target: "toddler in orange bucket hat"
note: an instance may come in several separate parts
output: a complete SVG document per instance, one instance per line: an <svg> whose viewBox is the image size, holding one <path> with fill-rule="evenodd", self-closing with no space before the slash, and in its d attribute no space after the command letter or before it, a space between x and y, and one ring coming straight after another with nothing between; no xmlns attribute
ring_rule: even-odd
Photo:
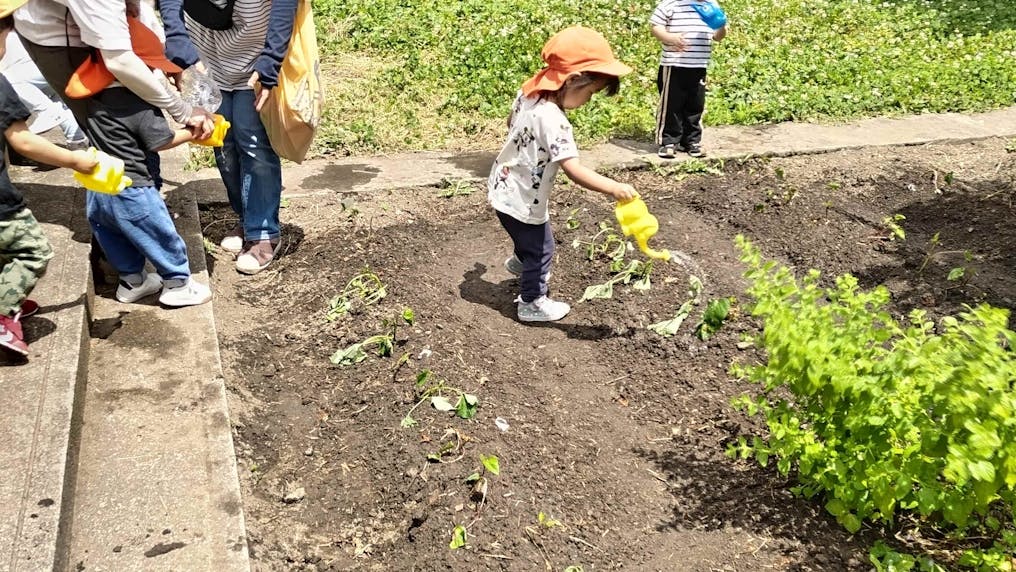
<svg viewBox="0 0 1016 572"><path fill-rule="evenodd" d="M573 181L582 187L605 194L622 203L635 197L635 191L631 186L606 177L581 164L571 125L565 112L585 105L595 93L603 91L612 96L619 90L620 77L631 72L631 68L616 59L606 39L594 30L576 25L560 31L547 41L541 54L547 66L523 84L517 96L508 120L508 138L492 167L488 181L488 200L513 243L513 254L504 264L508 272L519 276L520 294L516 299L518 320L525 322L557 321L570 311L569 304L547 298L548 282L555 246L548 210L549 197L559 167Z"/></svg>

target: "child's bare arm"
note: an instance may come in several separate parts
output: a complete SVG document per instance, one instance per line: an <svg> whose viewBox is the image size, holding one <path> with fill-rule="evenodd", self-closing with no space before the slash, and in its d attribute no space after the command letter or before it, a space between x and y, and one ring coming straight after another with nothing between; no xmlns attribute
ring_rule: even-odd
<svg viewBox="0 0 1016 572"><path fill-rule="evenodd" d="M722 40L726 37L728 30L727 24L717 30L715 32L712 37L713 40L718 42Z"/></svg>
<svg viewBox="0 0 1016 572"><path fill-rule="evenodd" d="M54 166L73 169L83 173L91 173L97 164L97 160L93 153L81 150L72 151L58 146L42 137L31 132L24 121L19 121L12 124L5 130L4 135L12 148L22 155L38 162Z"/></svg>
<svg viewBox="0 0 1016 572"><path fill-rule="evenodd" d="M669 46L678 51L684 51L686 48L686 42L682 34L668 32L666 26L658 25L653 25L651 29L653 36L664 45Z"/></svg>
<svg viewBox="0 0 1016 572"><path fill-rule="evenodd" d="M628 201L635 197L636 193L632 186L624 183L620 183L608 177L599 174L593 170L581 164L578 158L563 159L560 164L566 175L574 182L585 188L608 195L619 201Z"/></svg>
<svg viewBox="0 0 1016 572"><path fill-rule="evenodd" d="M191 130L185 129L175 129L173 133L173 138L170 142L154 151L159 152L164 151L194 140L195 136Z"/></svg>

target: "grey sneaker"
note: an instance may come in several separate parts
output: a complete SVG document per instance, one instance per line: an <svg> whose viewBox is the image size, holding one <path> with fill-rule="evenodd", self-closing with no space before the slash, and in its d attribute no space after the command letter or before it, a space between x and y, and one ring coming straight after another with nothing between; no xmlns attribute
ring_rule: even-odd
<svg viewBox="0 0 1016 572"><path fill-rule="evenodd" d="M686 149L688 155L694 158L702 158L706 156L706 153L702 149L700 145L696 144L689 144Z"/></svg>
<svg viewBox="0 0 1016 572"><path fill-rule="evenodd" d="M670 144L671 145L665 145L660 147L657 154L660 158L671 159L676 158L676 151L674 145Z"/></svg>
<svg viewBox="0 0 1016 572"><path fill-rule="evenodd" d="M120 279L115 295L116 299L122 303L134 303L141 299L160 291L163 285L161 277L156 274L143 272L144 277L140 284L133 285L123 278Z"/></svg>
<svg viewBox="0 0 1016 572"><path fill-rule="evenodd" d="M542 296L531 302L523 302L521 298L517 298L517 314L520 321L525 322L543 322L560 320L570 312L570 307L567 303L555 301L546 296Z"/></svg>
<svg viewBox="0 0 1016 572"><path fill-rule="evenodd" d="M522 262L514 254L511 257L505 260L504 265L505 269L510 273L517 276L521 276L524 270Z"/></svg>

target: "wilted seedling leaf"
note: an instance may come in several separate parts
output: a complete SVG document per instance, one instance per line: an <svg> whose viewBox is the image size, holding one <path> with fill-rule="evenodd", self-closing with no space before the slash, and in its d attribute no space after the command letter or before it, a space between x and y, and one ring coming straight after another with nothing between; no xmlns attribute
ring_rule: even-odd
<svg viewBox="0 0 1016 572"><path fill-rule="evenodd" d="M461 393L455 407L456 413L457 416L463 419L470 419L474 417L476 413L479 401L475 395L465 393Z"/></svg>
<svg viewBox="0 0 1016 572"><path fill-rule="evenodd" d="M402 317L405 322L410 325L413 325L415 321L415 312L410 308L405 308L402 313Z"/></svg>
<svg viewBox="0 0 1016 572"><path fill-rule="evenodd" d="M584 301L596 299L601 299L612 298L613 290L613 284L609 282L605 283L592 285L587 287L580 301Z"/></svg>
<svg viewBox="0 0 1016 572"><path fill-rule="evenodd" d="M960 280L964 277L965 273L965 268L961 267L956 267L951 269L947 277L947 280L952 281Z"/></svg>
<svg viewBox="0 0 1016 572"><path fill-rule="evenodd" d="M432 406L439 411L445 412L452 411L456 409L446 397L442 396L431 396L431 402Z"/></svg>
<svg viewBox="0 0 1016 572"><path fill-rule="evenodd" d="M475 472L471 474L465 479L466 484L467 483L473 483L479 481L481 477L479 473L480 472Z"/></svg>
<svg viewBox="0 0 1016 572"><path fill-rule="evenodd" d="M423 387L429 380L432 375L432 371L428 369L425 369L417 374L415 385L418 387Z"/></svg>
<svg viewBox="0 0 1016 572"><path fill-rule="evenodd" d="M461 525L456 525L453 530L452 539L449 545L450 549L454 550L466 546L467 540L467 533L465 528Z"/></svg>
<svg viewBox="0 0 1016 572"><path fill-rule="evenodd" d="M363 343L356 343L344 349L337 350L330 358L331 363L343 366L353 365L366 359L367 355L363 350Z"/></svg>
<svg viewBox="0 0 1016 572"><path fill-rule="evenodd" d="M499 461L498 457L494 455L486 456L480 454L481 462L486 470L495 475L499 475L500 472Z"/></svg>
<svg viewBox="0 0 1016 572"><path fill-rule="evenodd" d="M713 300L709 302L705 311L701 322L697 325L695 333L700 340L705 341L718 331L729 314L731 302L730 298L723 298L721 299Z"/></svg>
<svg viewBox="0 0 1016 572"><path fill-rule="evenodd" d="M418 422L409 415L406 415L401 421L400 425L404 428L409 428L418 425Z"/></svg>

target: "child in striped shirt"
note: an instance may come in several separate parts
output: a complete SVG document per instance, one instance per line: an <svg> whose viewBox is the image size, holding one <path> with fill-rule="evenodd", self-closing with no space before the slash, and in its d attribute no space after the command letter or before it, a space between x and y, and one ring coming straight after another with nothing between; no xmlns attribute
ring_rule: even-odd
<svg viewBox="0 0 1016 572"><path fill-rule="evenodd" d="M657 117L656 141L659 146L658 155L662 158L673 159L678 151L683 151L694 157L704 157L701 146L702 128L701 120L704 110L706 86L706 72L710 59L712 42L722 40L727 34L726 24L715 31L706 24L695 8L695 4L703 4L708 0L661 0L650 19L653 35L661 42L663 49L657 80L657 85L660 95Z"/></svg>

